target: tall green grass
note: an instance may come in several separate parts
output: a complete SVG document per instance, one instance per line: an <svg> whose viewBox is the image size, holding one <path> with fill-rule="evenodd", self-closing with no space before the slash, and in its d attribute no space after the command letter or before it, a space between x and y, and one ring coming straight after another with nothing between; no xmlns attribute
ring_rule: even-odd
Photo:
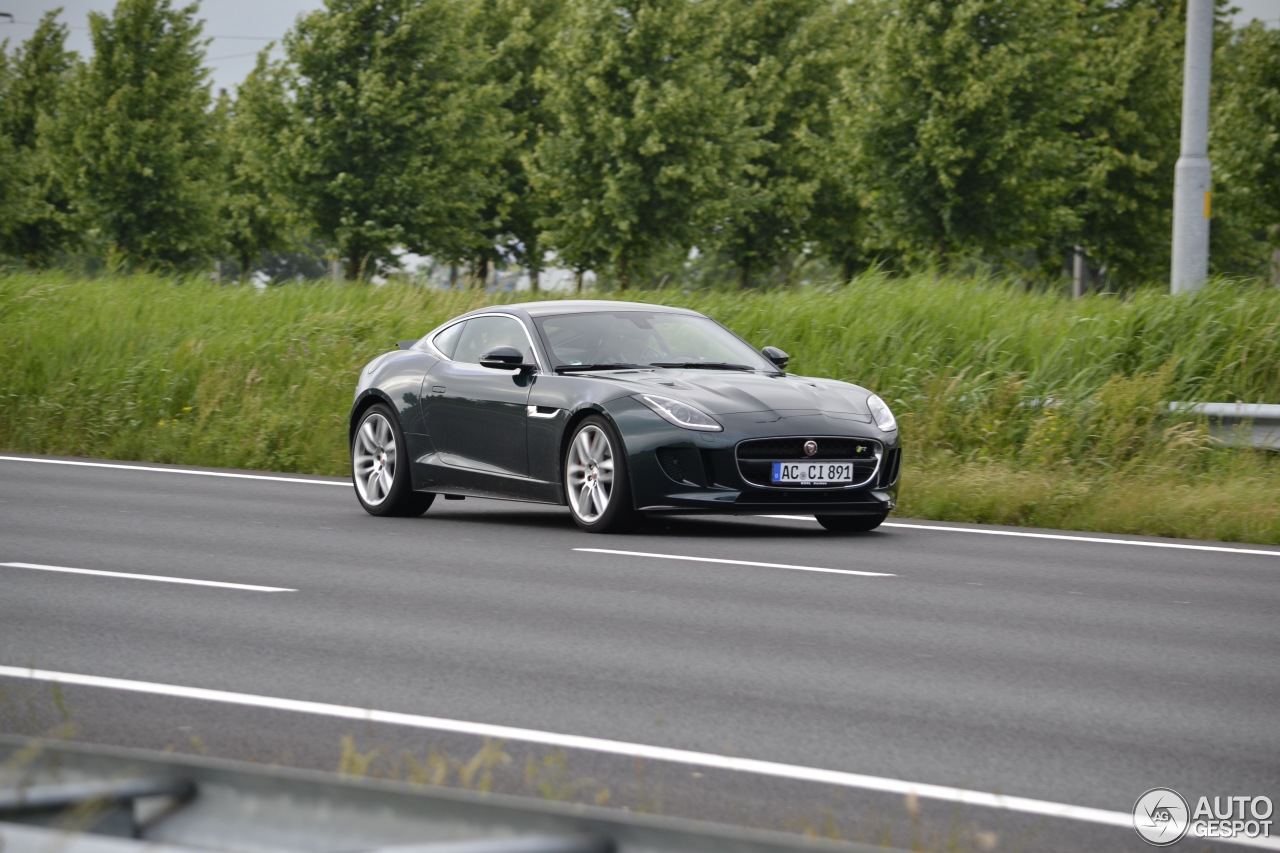
<svg viewBox="0 0 1280 853"><path fill-rule="evenodd" d="M790 352L793 371L855 381L880 392L899 415L907 447L902 513L940 518L1280 543L1280 462L1263 453L1222 449L1208 438L1205 424L1169 416L1163 404L1173 399L1280 403L1280 290L1219 281L1193 297L1173 298L1157 292L1069 301L1000 282L869 275L846 286L757 292L664 290L631 293L628 298L689 306L713 315L758 346L773 344ZM255 289L145 276L89 280L50 273L3 275L0 284L0 447L15 451L331 474L347 469L346 418L358 369L370 358L464 310L514 297L407 287L315 284Z"/></svg>

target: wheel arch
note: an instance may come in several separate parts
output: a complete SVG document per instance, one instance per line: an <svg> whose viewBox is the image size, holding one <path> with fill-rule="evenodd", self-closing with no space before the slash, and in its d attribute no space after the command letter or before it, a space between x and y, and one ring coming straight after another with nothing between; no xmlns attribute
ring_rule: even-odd
<svg viewBox="0 0 1280 853"><path fill-rule="evenodd" d="M357 399L353 405L349 419L349 426L347 447L350 452L356 429L361 419L370 408L380 403L388 407L394 416L398 417L396 407L388 397L380 389L372 388L363 392ZM404 425L400 424L401 432L404 433Z"/></svg>

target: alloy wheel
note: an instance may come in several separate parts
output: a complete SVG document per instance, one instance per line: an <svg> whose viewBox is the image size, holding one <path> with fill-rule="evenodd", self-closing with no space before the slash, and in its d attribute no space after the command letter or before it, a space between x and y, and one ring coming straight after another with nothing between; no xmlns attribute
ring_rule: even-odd
<svg viewBox="0 0 1280 853"><path fill-rule="evenodd" d="M374 412L363 421L357 432L353 450L353 480L362 500L370 506L377 506L383 503L389 495L394 481L397 459L397 450L394 432L388 420L381 414Z"/></svg>
<svg viewBox="0 0 1280 853"><path fill-rule="evenodd" d="M615 466L613 447L604 431L594 424L588 424L579 431L574 438L566 460L566 479L569 502L572 510L579 519L589 524L597 521L607 511L613 491Z"/></svg>

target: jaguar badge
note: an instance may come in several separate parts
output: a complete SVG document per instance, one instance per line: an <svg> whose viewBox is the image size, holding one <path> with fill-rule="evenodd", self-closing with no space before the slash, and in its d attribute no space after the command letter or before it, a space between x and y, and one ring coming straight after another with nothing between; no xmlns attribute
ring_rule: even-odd
<svg viewBox="0 0 1280 853"><path fill-rule="evenodd" d="M816 454L818 447L816 442L812 440L807 440L803 446L803 451L806 457L811 457Z"/></svg>

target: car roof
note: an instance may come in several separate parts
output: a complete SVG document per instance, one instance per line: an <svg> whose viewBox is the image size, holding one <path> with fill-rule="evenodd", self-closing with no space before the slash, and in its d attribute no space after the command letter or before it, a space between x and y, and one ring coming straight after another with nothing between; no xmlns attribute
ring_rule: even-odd
<svg viewBox="0 0 1280 853"><path fill-rule="evenodd" d="M682 308L647 303L607 300L549 300L543 301L497 305L476 310L463 315L496 311L523 314L530 317L539 317L562 314L581 313L595 313L607 311L644 311L701 316L698 312Z"/></svg>

